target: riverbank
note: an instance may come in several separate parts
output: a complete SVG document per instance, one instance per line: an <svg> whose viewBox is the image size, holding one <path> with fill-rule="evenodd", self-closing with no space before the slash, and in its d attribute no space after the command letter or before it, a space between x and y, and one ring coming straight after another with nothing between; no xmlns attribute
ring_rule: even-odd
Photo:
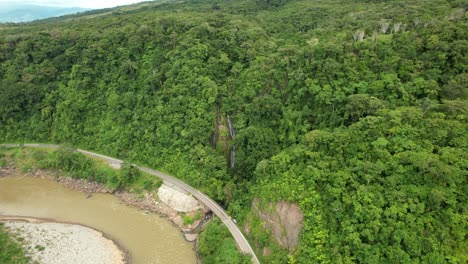
<svg viewBox="0 0 468 264"><path fill-rule="evenodd" d="M156 213L168 219L185 234L188 236L184 236L188 241L193 242L194 240L190 234L196 233L204 218L196 219L197 211L188 212L183 214L161 201L155 191L144 191L143 193L137 194L125 190L115 191L110 189L103 184L92 182L82 179L75 179L61 175L60 172L44 170L33 170L23 173L18 170L12 163L8 165L0 168L0 177L15 176L19 175L24 176L51 180L55 181L65 187L74 190L81 192L88 197L95 193L103 193L112 194L118 197L124 204L143 210L148 213ZM183 217L188 216L194 219L193 223L185 225ZM209 211L204 205L201 210L203 215Z"/></svg>
<svg viewBox="0 0 468 264"><path fill-rule="evenodd" d="M107 264L123 264L128 263L127 255L115 242L108 238L101 232L85 226L75 224L67 223L52 222L48 220L28 217L16 217L0 216L0 221L13 236L23 247L33 262L53 264L68 263L84 263Z"/></svg>
<svg viewBox="0 0 468 264"><path fill-rule="evenodd" d="M119 199L122 205L126 205L141 210L150 217L157 215L167 219L176 227L183 232L183 238L188 242L195 242L191 248L198 259L198 252L196 243L198 239L198 233L202 230L203 224L207 222L211 217L205 218L205 216L210 210L191 195L183 190L172 184L164 185L152 184L152 189L148 189L140 183L150 180L147 175L143 175L135 184L128 185L124 188L120 188L114 184L107 185L94 182L83 179L76 179L77 176L91 179L96 178L91 174L71 174L76 178L72 178L69 171L63 171L60 169L37 169L39 161L45 164L44 160L50 159L46 155L44 151L27 151L15 152L13 151L4 155L4 164L0 171L0 177L29 177L39 179L44 179L55 182L68 189L82 193L84 198L89 198L103 194L111 194ZM119 178L122 172L111 168L107 173L110 178L114 172ZM108 161L94 163L101 168L106 168ZM151 216L150 213L156 213ZM68 221L74 221L72 218Z"/></svg>

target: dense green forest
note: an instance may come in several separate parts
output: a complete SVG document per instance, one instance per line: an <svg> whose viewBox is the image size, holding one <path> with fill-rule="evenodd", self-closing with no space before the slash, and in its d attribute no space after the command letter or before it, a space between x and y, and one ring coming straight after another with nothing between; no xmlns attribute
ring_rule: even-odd
<svg viewBox="0 0 468 264"><path fill-rule="evenodd" d="M468 43L467 2L462 0L225 0L195 0L141 6L126 10L108 10L25 24L0 24L0 142L50 142L71 144L167 171L203 191L225 206L242 225L248 221L252 228L249 238L261 259L268 263L466 263L468 259L468 132L468 72ZM285 201L298 204L305 215L298 245L294 250L282 249L262 226L251 206L254 197L263 201ZM213 224L204 240L218 245L224 232ZM219 263L222 253L204 249L205 263ZM262 254L265 248L273 249L271 254Z"/></svg>

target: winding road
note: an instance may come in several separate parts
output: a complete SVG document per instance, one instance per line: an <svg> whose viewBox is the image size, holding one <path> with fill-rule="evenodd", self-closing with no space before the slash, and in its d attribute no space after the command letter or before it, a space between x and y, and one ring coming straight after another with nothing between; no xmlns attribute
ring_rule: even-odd
<svg viewBox="0 0 468 264"><path fill-rule="evenodd" d="M153 170L149 168L136 165L140 170L158 177L162 179L166 185L175 186L192 195L197 199L208 207L215 215L219 217L229 230L235 240L240 251L251 255L253 264L258 264L260 263L249 243L236 224L231 219L221 206L218 204L208 196L199 191L187 184L171 176L159 171ZM123 161L118 159L92 152L80 149L77 149L77 151L86 155L98 158L106 161L111 164L116 164L120 165ZM0 146L7 147L19 147L21 146L28 147L53 148L54 149L59 147L59 145L49 144L0 144Z"/></svg>

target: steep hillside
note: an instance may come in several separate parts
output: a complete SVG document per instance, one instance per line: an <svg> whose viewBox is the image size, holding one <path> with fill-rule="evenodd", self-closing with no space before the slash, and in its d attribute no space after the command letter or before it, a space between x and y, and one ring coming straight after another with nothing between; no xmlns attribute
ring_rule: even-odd
<svg viewBox="0 0 468 264"><path fill-rule="evenodd" d="M46 142L69 143L167 171L198 187L225 206L244 228L263 260L268 263L340 263L364 262L381 263L463 263L467 261L468 186L467 181L468 148L467 103L468 28L465 1L451 0L374 1L364 0L258 0L220 1L199 0L139 6L128 10L107 10L96 18L90 14L27 24L0 26L0 142ZM224 232L213 224L203 241L217 245ZM203 246L206 263L223 260L223 251L214 252Z"/></svg>

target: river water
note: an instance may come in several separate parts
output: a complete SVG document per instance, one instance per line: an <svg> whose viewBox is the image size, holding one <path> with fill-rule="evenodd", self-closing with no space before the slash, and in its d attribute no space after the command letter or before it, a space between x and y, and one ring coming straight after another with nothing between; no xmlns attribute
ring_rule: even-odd
<svg viewBox="0 0 468 264"><path fill-rule="evenodd" d="M116 197L109 194L95 194L90 198L86 198L84 193L68 189L55 182L50 180L20 176L0 178L0 215L24 216L53 219L59 221L72 222L88 226L103 232L116 241L130 252L132 263L139 264L174 263L196 263L196 258L193 249L193 244L185 241L180 231L166 219L154 214L146 214L142 211L125 205Z"/></svg>

